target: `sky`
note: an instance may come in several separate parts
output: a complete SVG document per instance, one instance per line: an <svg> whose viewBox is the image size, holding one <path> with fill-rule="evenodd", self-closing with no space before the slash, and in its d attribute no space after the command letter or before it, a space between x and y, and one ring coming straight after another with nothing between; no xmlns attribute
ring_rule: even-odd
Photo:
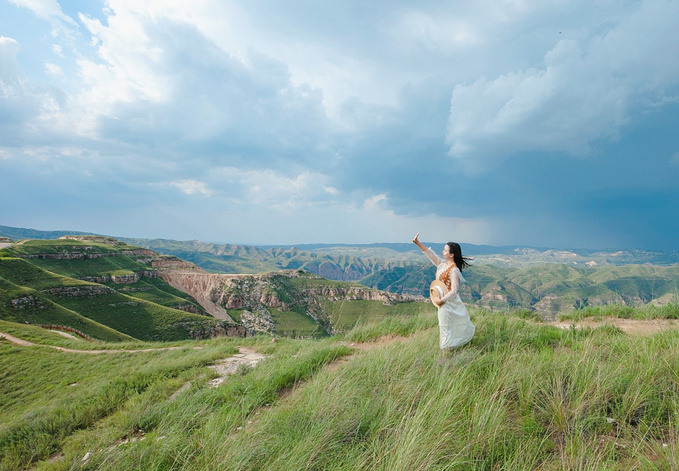
<svg viewBox="0 0 679 471"><path fill-rule="evenodd" d="M75 230L116 236L256 244L408 242L419 231L423 240L498 245L524 245L567 249L636 248L658 250L679 250L679 33L679 1L645 0L547 0L411 1L207 0L0 0L0 225L49 230Z"/></svg>

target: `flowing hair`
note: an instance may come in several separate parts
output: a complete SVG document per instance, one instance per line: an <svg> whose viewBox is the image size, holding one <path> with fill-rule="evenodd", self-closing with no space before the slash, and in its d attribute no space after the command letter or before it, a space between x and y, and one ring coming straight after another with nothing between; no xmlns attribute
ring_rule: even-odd
<svg viewBox="0 0 679 471"><path fill-rule="evenodd" d="M449 248L449 252L453 255L455 264L459 269L461 271L467 267L472 265L469 262L474 259L462 256L461 248L459 244L454 242L449 242L446 244Z"/></svg>

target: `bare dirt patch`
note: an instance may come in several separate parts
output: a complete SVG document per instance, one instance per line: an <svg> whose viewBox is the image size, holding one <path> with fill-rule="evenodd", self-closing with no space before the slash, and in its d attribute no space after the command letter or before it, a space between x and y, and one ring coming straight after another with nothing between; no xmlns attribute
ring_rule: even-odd
<svg viewBox="0 0 679 471"><path fill-rule="evenodd" d="M557 328L568 329L573 325L577 328L588 327L596 328L605 325L611 325L619 328L624 332L629 334L644 335L652 335L659 332L670 329L679 328L679 320L671 319L640 319L607 318L599 319L589 318L576 321L570 320L564 320L551 324Z"/></svg>
<svg viewBox="0 0 679 471"><path fill-rule="evenodd" d="M218 386L229 376L237 372L240 368L247 367L254 367L258 363L265 358L265 356L247 348L242 347L238 347L239 353L209 366L209 368L213 370L219 374L219 377L210 381L210 385L214 387Z"/></svg>

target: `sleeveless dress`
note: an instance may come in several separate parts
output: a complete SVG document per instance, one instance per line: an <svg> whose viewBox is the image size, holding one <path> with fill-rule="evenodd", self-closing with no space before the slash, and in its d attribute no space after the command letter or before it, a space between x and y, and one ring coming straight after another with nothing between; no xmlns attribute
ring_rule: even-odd
<svg viewBox="0 0 679 471"><path fill-rule="evenodd" d="M464 345L471 340L475 332L475 327L472 323L466 307L459 297L458 289L460 282L466 282L458 267L449 267L446 261L439 257L432 249L428 248L425 254L436 267L436 279L445 283L450 290L442 299L446 303L438 309L438 320L440 332L440 349L448 349Z"/></svg>

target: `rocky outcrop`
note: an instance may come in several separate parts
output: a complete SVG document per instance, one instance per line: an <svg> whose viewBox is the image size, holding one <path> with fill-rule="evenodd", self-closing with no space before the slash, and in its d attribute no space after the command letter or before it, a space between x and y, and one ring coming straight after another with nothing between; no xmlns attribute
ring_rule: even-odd
<svg viewBox="0 0 679 471"><path fill-rule="evenodd" d="M416 296L393 293L355 286L342 287L344 286L319 286L317 287L311 287L305 290L308 294L321 297L327 300L333 301L348 300L364 300L379 301L386 305L391 305L402 302L407 302L422 299L421 297Z"/></svg>
<svg viewBox="0 0 679 471"><path fill-rule="evenodd" d="M176 258L157 257L153 258L146 258L136 260L140 263L143 263L149 265L153 268L159 270L194 270L201 273L207 273L191 262L189 262Z"/></svg>
<svg viewBox="0 0 679 471"><path fill-rule="evenodd" d="M111 276L107 274L107 275L94 276L90 276L80 277L79 280L96 283L106 283L111 281Z"/></svg>
<svg viewBox="0 0 679 471"><path fill-rule="evenodd" d="M158 255L157 253L151 250L139 248L138 249L124 250L122 250L122 254L125 255L136 257L153 257Z"/></svg>
<svg viewBox="0 0 679 471"><path fill-rule="evenodd" d="M256 332L269 333L274 331L274 321L267 309L258 309L257 313L245 310L241 313L241 322L244 327L250 331Z"/></svg>
<svg viewBox="0 0 679 471"><path fill-rule="evenodd" d="M137 273L133 274L119 275L110 275L111 282L118 284L129 284L134 283L139 281L140 277Z"/></svg>
<svg viewBox="0 0 679 471"><path fill-rule="evenodd" d="M137 282L141 277L151 278L155 278L158 276L156 271L152 270L147 271L141 271L133 274L119 275L112 275L108 274L96 276L90 276L80 277L79 280L97 283L105 283L112 282L118 284L128 284Z"/></svg>
<svg viewBox="0 0 679 471"><path fill-rule="evenodd" d="M54 253L32 254L27 255L23 254L17 255L21 258L28 259L46 259L69 260L80 260L93 259L105 257L113 257L121 255L115 252L94 253L84 252L64 252L62 253Z"/></svg>
<svg viewBox="0 0 679 471"><path fill-rule="evenodd" d="M240 325L237 325L226 322L221 322L208 327L204 326L192 328L189 332L190 339L205 339L217 337L234 337L243 338L249 336L249 333L246 328Z"/></svg>
<svg viewBox="0 0 679 471"><path fill-rule="evenodd" d="M176 305L170 306L171 308L195 314L204 315L205 315L205 313L193 304L180 304Z"/></svg>
<svg viewBox="0 0 679 471"><path fill-rule="evenodd" d="M95 297L103 295L116 293L113 289L100 285L82 285L80 286L61 286L49 289L41 290L41 292L60 297Z"/></svg>
<svg viewBox="0 0 679 471"><path fill-rule="evenodd" d="M41 300L32 295L31 295L19 298L13 299L12 298L11 303L12 307L20 309L31 308L36 307L40 309L44 309L48 306Z"/></svg>

